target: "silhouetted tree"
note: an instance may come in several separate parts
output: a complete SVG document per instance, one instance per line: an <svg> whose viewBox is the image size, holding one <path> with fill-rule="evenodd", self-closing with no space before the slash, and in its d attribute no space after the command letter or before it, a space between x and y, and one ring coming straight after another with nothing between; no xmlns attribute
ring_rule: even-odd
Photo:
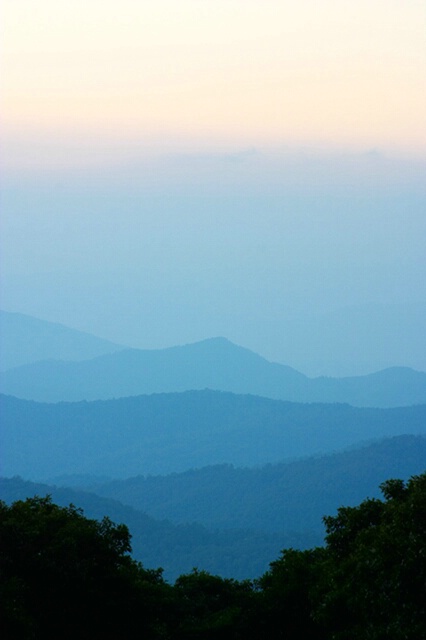
<svg viewBox="0 0 426 640"><path fill-rule="evenodd" d="M126 526L113 524L107 517L100 521L86 519L80 510L71 505L66 508L55 505L48 497L16 502L10 506L0 501L0 596L1 606L0 633L2 638L18 639L43 638L156 638L162 616L160 595L165 588L160 571L146 571L130 557L130 536Z"/></svg>
<svg viewBox="0 0 426 640"><path fill-rule="evenodd" d="M252 583L248 581L239 582L232 579L226 579L195 569L190 573L179 577L175 583L175 596L179 609L179 624L173 637L180 640L225 640L249 638L247 620L254 599Z"/></svg>
<svg viewBox="0 0 426 640"><path fill-rule="evenodd" d="M335 516L326 517L326 546L304 551L286 549L256 583L226 579L197 570L179 577L173 587L165 583L160 570L146 570L130 557L130 534L125 526L113 524L107 517L100 522L85 518L80 510L71 505L66 508L53 504L49 497L16 502L10 506L0 501L0 634L5 640L119 638L149 640L299 640L418 640L426 637L426 473L407 481L389 480L381 485L384 500L368 499L356 507L341 507Z"/></svg>
<svg viewBox="0 0 426 640"><path fill-rule="evenodd" d="M416 640L426 636L426 474L411 478L406 484L400 480L389 480L380 486L385 500L366 500L357 507L341 507L336 516L324 518L327 532L326 540L331 570L330 587L324 602L321 614L333 632L332 638L340 639L403 640Z"/></svg>

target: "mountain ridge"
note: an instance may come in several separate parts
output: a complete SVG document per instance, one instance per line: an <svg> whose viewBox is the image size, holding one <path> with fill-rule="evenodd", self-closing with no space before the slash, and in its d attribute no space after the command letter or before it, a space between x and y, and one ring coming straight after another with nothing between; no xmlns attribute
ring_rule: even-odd
<svg viewBox="0 0 426 640"><path fill-rule="evenodd" d="M242 468L223 464L162 476L139 476L120 480L98 481L86 477L86 486L80 484L80 478L51 479L48 484L29 482L17 477L0 479L0 499L10 502L28 497L50 494L55 502L65 506L71 503L83 508L86 516L98 519L108 516L117 523L124 522L131 530L134 556L146 566L154 568L164 566L166 578L172 579L194 567L234 578L253 578L265 571L270 561L283 547L305 548L322 543L324 533L321 516L334 514L342 503L348 506L359 504L360 496L379 497L379 484L390 477L404 479L423 472L426 467L426 436L403 435L384 439L355 449L292 462L269 464L256 468Z"/></svg>
<svg viewBox="0 0 426 640"><path fill-rule="evenodd" d="M21 313L0 310L0 368L4 371L42 360L57 358L64 360L82 360L95 357L104 353L121 350L126 347L98 337L90 333L74 329L60 323L52 322Z"/></svg>
<svg viewBox="0 0 426 640"><path fill-rule="evenodd" d="M379 486L384 477L405 479L426 469L426 436L402 435L383 439L351 449L279 463L244 468L223 464L161 476L141 476L86 485L87 489L105 497L112 498L146 512L156 518L166 517L175 523L198 522L212 529L239 528L262 529L269 532L313 530L321 532L322 515L335 513L339 505L355 506L360 500L360 496L380 497ZM67 487L67 480L63 478L62 485Z"/></svg>
<svg viewBox="0 0 426 640"><path fill-rule="evenodd" d="M100 520L105 516L110 517L114 522L126 524L130 529L133 557L142 562L145 568L164 568L165 579L172 581L184 573L188 573L196 566L225 577L242 579L257 577L266 570L272 558L277 555L284 545L299 548L306 548L321 541L320 537L309 532L300 534L259 532L244 530L218 532L209 530L198 523L176 525L166 519L158 520L141 511L123 504L116 500L109 499L90 492L76 489L26 481L19 477L9 478L0 477L0 499L9 503L29 497L50 495L54 502L62 506L67 506L71 503L83 509L86 517Z"/></svg>
<svg viewBox="0 0 426 640"><path fill-rule="evenodd" d="M211 389L240 394L249 394L295 402L349 403L355 406L386 407L406 406L426 403L426 374L406 367L393 367L364 376L354 376L342 378L322 377L310 378L288 366L269 361L249 349L236 345L225 338L217 337L185 345L152 350L126 349L77 362L69 362L46 360L11 369L0 374L0 392L22 398L45 402L97 400L157 393L169 393L193 390Z"/></svg>
<svg viewBox="0 0 426 640"><path fill-rule="evenodd" d="M241 466L254 466L296 457L324 453L370 439L407 433L422 435L426 432L426 405L384 409L358 408L345 404L304 404L225 392L205 390L147 395L101 401L49 404L19 399L12 396L0 395L0 409L2 420L0 435L3 474L43 479L61 474L86 473L116 477L141 473L162 474L225 462Z"/></svg>

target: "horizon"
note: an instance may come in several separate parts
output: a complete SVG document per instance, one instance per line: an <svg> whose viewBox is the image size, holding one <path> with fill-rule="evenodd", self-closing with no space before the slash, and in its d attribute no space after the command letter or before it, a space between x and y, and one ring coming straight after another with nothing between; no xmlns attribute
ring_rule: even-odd
<svg viewBox="0 0 426 640"><path fill-rule="evenodd" d="M307 371L300 367L294 366L285 360L276 360L250 346L235 341L224 335L208 336L181 343L165 344L161 346L153 346L149 347L139 346L121 341L115 341L59 322L55 322L42 318L0 308L0 314L15 315L59 327L68 331L79 333L111 343L112 346L120 347L124 350L161 351L189 347L208 342L218 342L227 343L234 347L250 352L273 364L277 364L294 369L308 378L325 377L345 378L346 377L361 377L383 371L387 369L400 368L407 368L419 372L426 372L426 365L414 366L407 364L402 361L399 363L395 361L382 367L379 365L370 369L361 367L358 371L349 373L332 373L322 370L313 370L313 363L311 358L310 365L311 369ZM8 371L8 367L3 371ZM0 340L0 348L2 347ZM423 362L420 358L419 362Z"/></svg>
<svg viewBox="0 0 426 640"><path fill-rule="evenodd" d="M103 1L40 0L33 12L31 0L6 0L1 7L2 123L1 307L61 323L113 341L127 341L142 348L158 348L221 335L266 357L312 374L344 375L397 365L426 368L424 340L426 203L426 73L426 9L421 2L323 2L320 9L310 0L291 2L162 0L144 3Z"/></svg>

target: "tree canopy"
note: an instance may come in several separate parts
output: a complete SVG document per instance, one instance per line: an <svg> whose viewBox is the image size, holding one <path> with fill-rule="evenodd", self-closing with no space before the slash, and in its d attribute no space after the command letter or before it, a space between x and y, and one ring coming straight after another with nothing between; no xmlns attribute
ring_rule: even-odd
<svg viewBox="0 0 426 640"><path fill-rule="evenodd" d="M130 535L126 526L113 524L108 518L98 521L85 518L81 510L74 506L60 507L52 503L50 497L36 497L8 505L0 501L0 599L2 603L0 629L2 638L96 638L141 637L141 631L156 625L156 604L160 599L157 593L162 582L160 573L145 570L130 557Z"/></svg>
<svg viewBox="0 0 426 640"><path fill-rule="evenodd" d="M131 558L130 534L126 526L113 524L107 517L100 521L87 519L75 506L59 507L48 498L32 498L7 505L0 501L0 598L1 602L0 633L5 640L116 638L142 638L146 640L259 640L267 637L271 640L302 638L308 640L415 640L426 637L426 474L412 477L407 483L395 478L381 484L383 499L366 499L358 507L341 507L336 515L325 517L326 533L325 546L302 551L286 548L265 574L253 582L226 579L198 570L179 577L173 586L164 581L160 570L147 570Z"/></svg>

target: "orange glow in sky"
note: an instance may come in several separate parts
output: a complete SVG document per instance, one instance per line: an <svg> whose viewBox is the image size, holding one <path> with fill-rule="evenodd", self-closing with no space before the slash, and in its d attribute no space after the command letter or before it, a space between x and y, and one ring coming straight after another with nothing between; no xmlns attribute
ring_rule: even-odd
<svg viewBox="0 0 426 640"><path fill-rule="evenodd" d="M168 140L171 147L200 144L230 146L307 144L364 149L394 150L423 155L426 149L425 117L426 109L426 7L424 2L407 0L334 0L290 2L279 0L166 0L147 1L114 0L3 0L2 17L2 114L6 146L11 162L24 162L23 146L16 143L24 136L60 140L90 136L124 141L133 137Z"/></svg>

